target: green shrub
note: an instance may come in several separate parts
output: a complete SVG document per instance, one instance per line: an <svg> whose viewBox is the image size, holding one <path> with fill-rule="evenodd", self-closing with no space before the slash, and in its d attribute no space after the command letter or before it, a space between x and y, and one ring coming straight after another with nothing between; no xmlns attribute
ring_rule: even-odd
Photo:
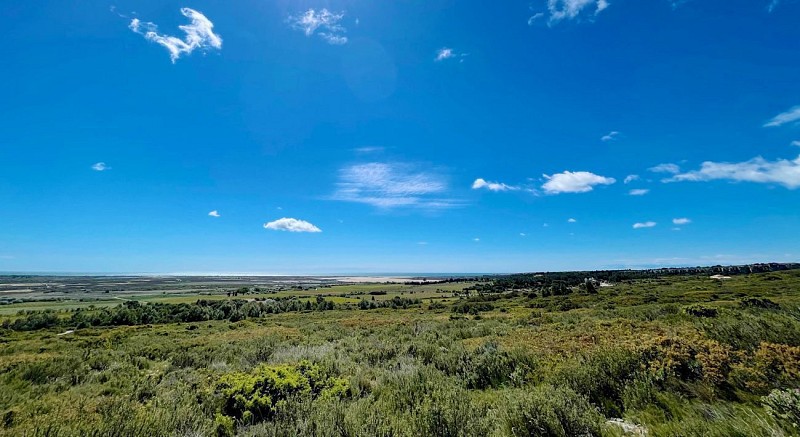
<svg viewBox="0 0 800 437"><path fill-rule="evenodd" d="M249 373L240 372L223 375L216 384L216 391L221 395L223 402L221 413L247 423L256 423L274 417L277 407L288 398L297 395L308 395L312 397L344 397L350 392L347 382L341 378L327 377L319 366L302 360L298 365L288 365L270 366L262 364Z"/></svg>
<svg viewBox="0 0 800 437"><path fill-rule="evenodd" d="M586 398L566 387L556 387L549 385L541 385L530 391L517 391L506 399L507 405L500 413L503 419L504 434L515 436L551 436L555 437L588 436L599 435L602 417Z"/></svg>
<svg viewBox="0 0 800 437"><path fill-rule="evenodd" d="M792 390L776 390L771 391L768 396L762 397L762 403L768 413L786 427L793 432L798 432L798 427L800 427L800 390L796 389Z"/></svg>
<svg viewBox="0 0 800 437"><path fill-rule="evenodd" d="M605 415L619 417L624 409L623 394L625 388L641 369L643 357L638 353L623 349L603 349L585 358L581 361L561 368L553 379L554 384L559 386L563 385L584 396Z"/></svg>
<svg viewBox="0 0 800 437"><path fill-rule="evenodd" d="M710 318L717 317L719 311L715 308L712 308L700 305L693 305L686 308L685 309L686 314L697 317L703 317Z"/></svg>
<svg viewBox="0 0 800 437"><path fill-rule="evenodd" d="M745 298L740 301L740 306L744 308L749 308L772 309L779 309L780 305L767 298L762 298L748 297L750 298Z"/></svg>

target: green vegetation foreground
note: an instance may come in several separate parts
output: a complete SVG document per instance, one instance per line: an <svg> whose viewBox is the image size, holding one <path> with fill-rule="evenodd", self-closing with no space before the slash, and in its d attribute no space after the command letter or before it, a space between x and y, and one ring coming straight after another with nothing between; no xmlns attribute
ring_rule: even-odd
<svg viewBox="0 0 800 437"><path fill-rule="evenodd" d="M472 287L469 297L444 299L403 297L347 303L285 299L200 301L190 304L142 304L130 301L113 308L75 310L68 313L32 313L6 319L0 334L0 435L93 435L104 436L203 435L438 436L535 435L553 436L610 435L647 431L649 435L767 436L798 435L800 411L800 270L711 278L707 275L626 280L605 287L587 280L584 285L547 288ZM624 426L607 422L611 418L624 418Z"/></svg>

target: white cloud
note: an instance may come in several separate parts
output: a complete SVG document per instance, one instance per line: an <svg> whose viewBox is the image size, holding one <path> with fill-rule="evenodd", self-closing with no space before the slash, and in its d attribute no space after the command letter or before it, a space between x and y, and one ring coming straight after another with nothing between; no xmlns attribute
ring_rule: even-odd
<svg viewBox="0 0 800 437"><path fill-rule="evenodd" d="M355 165L344 168L339 171L339 182L331 199L369 204L380 208L411 207L434 209L453 207L458 205L451 199L439 197L447 190L447 185L441 176L434 173L416 170L413 166L400 163L382 163L374 162Z"/></svg>
<svg viewBox="0 0 800 437"><path fill-rule="evenodd" d="M222 38L213 32L213 23L198 11L188 8L181 8L181 14L190 19L191 23L187 25L182 25L178 27L187 34L183 39L168 35L159 35L157 26L150 22L142 22L135 17L131 22L128 27L136 33L143 35L146 39L161 45L168 50L173 64L183 54L189 54L197 49L222 49Z"/></svg>
<svg viewBox="0 0 800 437"><path fill-rule="evenodd" d="M779 0L771 0L767 8L768 12L773 12L780 2Z"/></svg>
<svg viewBox="0 0 800 437"><path fill-rule="evenodd" d="M384 151L384 147L372 146L367 146L365 147L361 147L353 149L356 153L360 153L364 154L371 153L375 153Z"/></svg>
<svg viewBox="0 0 800 437"><path fill-rule="evenodd" d="M459 58L463 58L468 55L464 53L457 53L451 48L444 47L437 50L436 55L433 61L440 62L449 59ZM460 60L463 62L463 59Z"/></svg>
<svg viewBox="0 0 800 437"><path fill-rule="evenodd" d="M452 49L450 48L446 48L446 47L438 50L435 59L435 61L440 61L454 57L455 55Z"/></svg>
<svg viewBox="0 0 800 437"><path fill-rule="evenodd" d="M213 210L209 212L208 215L209 216L217 218L221 216L220 215L217 210Z"/></svg>
<svg viewBox="0 0 800 437"><path fill-rule="evenodd" d="M601 137L601 141L605 142L609 142L615 140L619 134L620 133L616 131L612 131L607 134Z"/></svg>
<svg viewBox="0 0 800 437"><path fill-rule="evenodd" d="M640 179L640 177L638 175L632 174L625 177L623 183L626 184Z"/></svg>
<svg viewBox="0 0 800 437"><path fill-rule="evenodd" d="M788 123L794 123L800 121L800 105L793 107L786 111L777 115L763 125L765 127L778 127Z"/></svg>
<svg viewBox="0 0 800 437"><path fill-rule="evenodd" d="M678 225L685 225L691 223L691 220L687 218L674 218L672 221L673 224Z"/></svg>
<svg viewBox="0 0 800 437"><path fill-rule="evenodd" d="M472 239L474 240L472 241L476 242L480 242L480 238L476 238L478 237Z"/></svg>
<svg viewBox="0 0 800 437"><path fill-rule="evenodd" d="M472 184L471 188L475 190L480 189L486 189L490 191L510 191L519 190L519 187L507 185L508 184L497 182L490 182L485 180L481 178L477 178Z"/></svg>
<svg viewBox="0 0 800 437"><path fill-rule="evenodd" d="M106 162L97 162L91 166L92 169L96 171L105 171L111 169L104 163Z"/></svg>
<svg viewBox="0 0 800 437"><path fill-rule="evenodd" d="M323 232L318 227L306 221L293 218L283 218L263 224L265 229L293 232L305 232L316 233Z"/></svg>
<svg viewBox="0 0 800 437"><path fill-rule="evenodd" d="M577 220L573 218L570 218L566 221L569 223L576 223L577 221Z"/></svg>
<svg viewBox="0 0 800 437"><path fill-rule="evenodd" d="M647 189L631 189L628 194L632 196L641 196L647 194L651 190Z"/></svg>
<svg viewBox="0 0 800 437"><path fill-rule="evenodd" d="M595 185L609 185L615 183L615 179L594 174L590 172L582 171L574 172L566 171L561 173L550 175L542 175L548 180L541 186L547 194L572 193L582 193L592 191Z"/></svg>
<svg viewBox="0 0 800 437"><path fill-rule="evenodd" d="M768 161L761 157L757 157L747 161L736 163L706 161L702 163L700 169L680 174L676 174L670 178L663 180L663 182L696 181L726 180L740 182L771 183L778 184L790 189L800 188L800 156L793 160L780 159L775 161Z"/></svg>
<svg viewBox="0 0 800 437"><path fill-rule="evenodd" d="M344 16L344 12L340 13L333 13L325 8L318 11L312 8L304 12L304 13L289 17L288 21L294 29L303 31L306 36L311 36L315 34L330 44L335 45L341 45L348 43L348 39L344 34L348 31L340 23Z"/></svg>
<svg viewBox="0 0 800 437"><path fill-rule="evenodd" d="M546 15L542 12L538 12L528 18L528 25L531 26L538 20L541 18L542 18Z"/></svg>
<svg viewBox="0 0 800 437"><path fill-rule="evenodd" d="M530 25L540 18L547 16L548 25L553 25L565 19L570 20L579 18L588 15L595 16L607 8L609 4L607 0L547 0L547 12L538 12L529 18L528 23Z"/></svg>
<svg viewBox="0 0 800 437"><path fill-rule="evenodd" d="M796 140L789 143L793 146L797 146L800 147L800 140Z"/></svg>
<svg viewBox="0 0 800 437"><path fill-rule="evenodd" d="M657 223L652 221L648 221L646 222L642 222L636 223L633 225L633 229L650 228L654 227L658 224Z"/></svg>
<svg viewBox="0 0 800 437"><path fill-rule="evenodd" d="M522 237L526 237L528 235L525 233L520 233L518 234Z"/></svg>
<svg viewBox="0 0 800 437"><path fill-rule="evenodd" d="M680 172L680 168L678 165L670 163L663 163L656 166L649 168L648 170L655 173L667 173L676 174Z"/></svg>

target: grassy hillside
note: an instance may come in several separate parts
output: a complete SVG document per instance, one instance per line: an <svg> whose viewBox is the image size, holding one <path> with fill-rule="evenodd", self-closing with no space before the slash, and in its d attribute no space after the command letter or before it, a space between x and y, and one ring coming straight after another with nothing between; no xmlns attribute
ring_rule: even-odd
<svg viewBox="0 0 800 437"><path fill-rule="evenodd" d="M527 290L478 293L474 283L411 285L364 284L244 295L239 297L155 294L101 301L105 307L81 305L69 300L51 302L51 313L15 313L41 308L32 302L7 305L0 337L0 435L282 435L445 436L498 435L622 435L623 427L606 422L614 417L646 428L650 435L770 436L798 434L800 371L800 270L711 278L707 275L628 280L597 287L571 287L559 295Z"/></svg>

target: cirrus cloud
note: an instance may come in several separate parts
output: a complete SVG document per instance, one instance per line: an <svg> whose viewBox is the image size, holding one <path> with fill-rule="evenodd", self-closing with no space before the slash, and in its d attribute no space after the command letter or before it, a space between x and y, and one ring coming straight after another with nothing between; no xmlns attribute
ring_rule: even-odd
<svg viewBox="0 0 800 437"><path fill-rule="evenodd" d="M458 203L446 196L447 184L442 176L430 171L418 170L414 165L394 162L385 163L379 162L373 162L354 165L340 169L336 190L330 199L335 200L362 203L385 209L401 207L411 207L425 209L440 209L458 206Z"/></svg>
<svg viewBox="0 0 800 437"><path fill-rule="evenodd" d="M777 115L768 121L762 126L766 127L778 127L790 123L795 123L800 121L800 105L792 107L788 110Z"/></svg>
<svg viewBox="0 0 800 437"><path fill-rule="evenodd" d="M318 11L310 7L306 12L289 17L288 21L292 28L303 31L306 36L311 36L315 34L331 45L342 45L348 43L348 38L344 35L348 30L339 23L344 17L344 12L340 13L334 13L325 8Z"/></svg>
<svg viewBox="0 0 800 437"><path fill-rule="evenodd" d="M548 180L542 185L542 189L548 194L573 193L582 193L592 191L595 185L611 185L617 181L613 178L601 176L590 172L582 171L573 172L565 171L564 172L551 175L542 175Z"/></svg>
<svg viewBox="0 0 800 437"><path fill-rule="evenodd" d="M648 169L650 172L659 173L667 173L676 174L680 172L680 168L678 165L671 163L663 163L658 165L657 165Z"/></svg>
<svg viewBox="0 0 800 437"><path fill-rule="evenodd" d="M528 19L528 24L531 25L536 21L541 18L547 17L547 23L550 27L564 20L571 20L580 18L582 16L596 16L610 5L607 0L547 0L546 12L538 12Z"/></svg>
<svg viewBox="0 0 800 437"><path fill-rule="evenodd" d="M638 222L633 224L633 229L637 229L650 228L654 227L658 224L657 223L652 221L649 221L645 222Z"/></svg>
<svg viewBox="0 0 800 437"><path fill-rule="evenodd" d="M151 22L143 22L136 18L132 19L128 27L137 34L143 35L145 39L163 46L169 51L171 60L174 64L182 54L190 54L197 49L222 49L222 38L213 31L213 23L203 14L193 9L184 7L180 9L181 14L190 19L191 24L178 26L187 35L182 39L174 36L158 34L158 26Z"/></svg>
<svg viewBox="0 0 800 437"><path fill-rule="evenodd" d="M647 189L631 189L628 194L632 196L641 196L647 194L651 190Z"/></svg>
<svg viewBox="0 0 800 437"><path fill-rule="evenodd" d="M707 161L702 163L700 169L678 174L663 180L663 182L700 181L725 180L736 182L775 183L790 189L800 188L800 156L794 160L780 159L773 161L769 161L759 156L750 160L736 163Z"/></svg>
<svg viewBox="0 0 800 437"><path fill-rule="evenodd" d="M285 218L285 217L274 221L268 222L263 225L265 229L293 232L302 232L317 233L322 232L320 228L307 221L293 218Z"/></svg>

